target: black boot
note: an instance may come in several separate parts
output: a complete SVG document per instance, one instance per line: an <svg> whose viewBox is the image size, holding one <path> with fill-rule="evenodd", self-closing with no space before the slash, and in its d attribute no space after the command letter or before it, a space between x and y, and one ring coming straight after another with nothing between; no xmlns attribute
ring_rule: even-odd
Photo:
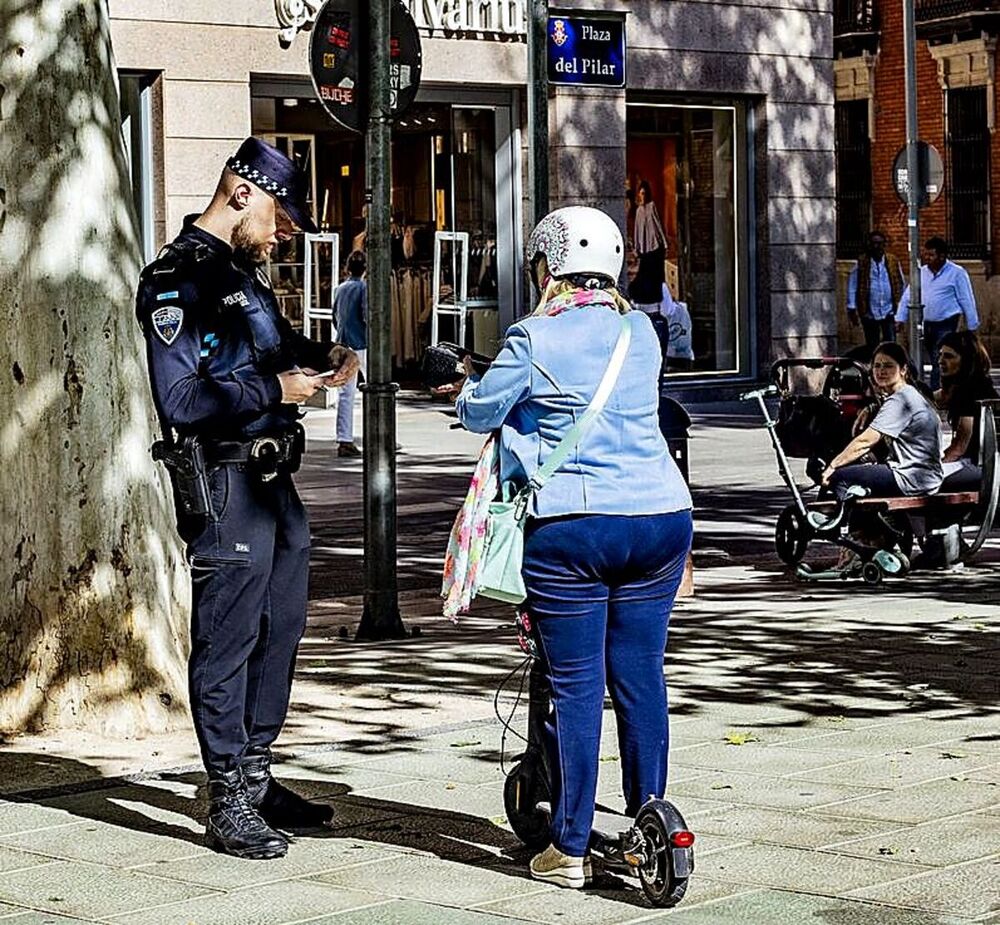
<svg viewBox="0 0 1000 925"><path fill-rule="evenodd" d="M271 755L269 748L249 751L240 765L246 780L249 797L253 806L265 821L275 828L294 830L318 828L329 825L333 818L333 808L329 805L312 802L298 795L275 780L270 771Z"/></svg>
<svg viewBox="0 0 1000 925"><path fill-rule="evenodd" d="M209 846L220 852L247 859L266 859L282 857L288 852L288 841L283 835L268 826L251 804L243 774L240 768L230 772L211 775L208 785L210 804L206 835Z"/></svg>

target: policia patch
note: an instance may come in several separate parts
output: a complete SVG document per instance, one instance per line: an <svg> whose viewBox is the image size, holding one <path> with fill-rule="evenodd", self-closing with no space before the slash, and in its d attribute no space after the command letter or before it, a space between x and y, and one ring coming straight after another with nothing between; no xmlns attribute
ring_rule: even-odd
<svg viewBox="0 0 1000 925"><path fill-rule="evenodd" d="M152 311L151 319L153 327L158 337L168 346L174 342L179 334L183 323L183 309L175 305L167 305Z"/></svg>

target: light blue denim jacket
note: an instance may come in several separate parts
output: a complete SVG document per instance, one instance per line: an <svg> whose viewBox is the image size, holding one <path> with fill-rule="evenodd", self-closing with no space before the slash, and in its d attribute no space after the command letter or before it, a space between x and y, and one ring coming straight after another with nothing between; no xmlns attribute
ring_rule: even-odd
<svg viewBox="0 0 1000 925"><path fill-rule="evenodd" d="M605 306L595 305L570 309L560 314L527 318L508 329L505 344L484 376L469 376L456 402L457 416L468 430L484 433L500 428L501 479L523 485L544 462L576 420L584 413L609 363L621 327L620 314ZM604 409L572 453L541 490L535 493L528 513L540 518L592 513L635 515L666 513L692 508L691 497L658 427L658 385L661 356L658 340L650 321L642 312L633 312L632 338L622 371Z"/></svg>

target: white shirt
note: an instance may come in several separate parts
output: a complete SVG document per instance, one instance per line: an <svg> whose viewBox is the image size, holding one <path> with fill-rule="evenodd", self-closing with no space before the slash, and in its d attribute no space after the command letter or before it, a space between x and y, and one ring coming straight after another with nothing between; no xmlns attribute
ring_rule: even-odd
<svg viewBox="0 0 1000 925"><path fill-rule="evenodd" d="M980 327L971 280L966 270L947 259L936 275L926 266L921 266L921 289L925 321L941 322L962 312L965 316L967 328L971 331ZM902 296L896 318L897 322L905 322L908 318L910 291L908 286Z"/></svg>

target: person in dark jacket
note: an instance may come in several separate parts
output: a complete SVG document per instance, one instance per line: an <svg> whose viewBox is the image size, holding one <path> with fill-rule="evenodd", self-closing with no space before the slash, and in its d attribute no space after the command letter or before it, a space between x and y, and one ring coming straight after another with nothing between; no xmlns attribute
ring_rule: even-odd
<svg viewBox="0 0 1000 925"><path fill-rule="evenodd" d="M145 334L151 390L164 435L158 453L168 464L178 509L178 531L186 543L192 579L192 621L189 672L191 711L209 783L208 844L220 851L247 859L284 856L289 840L279 831L329 823L333 809L305 800L276 781L270 771L272 745L284 723L297 647L305 627L310 536L306 515L292 480L303 446L298 406L319 388L344 385L357 371L357 357L344 346L315 342L293 331L280 313L264 264L273 248L299 228L316 231L306 205L305 177L282 152L250 137L226 163L213 198L203 213L186 217L181 234L141 273L136 312Z"/></svg>
<svg viewBox="0 0 1000 925"><path fill-rule="evenodd" d="M951 431L951 440L943 455L944 474L946 479L961 473L961 482L977 486L983 476L979 464L980 436L980 402L998 398L989 373L991 364L989 355L977 334L966 330L944 335L940 340L938 358L942 387L934 396L938 406L946 415Z"/></svg>
<svg viewBox="0 0 1000 925"><path fill-rule="evenodd" d="M895 316L904 288L903 274L899 260L886 250L886 237L881 231L873 231L869 234L867 251L859 257L848 279L846 307L850 324L863 327L866 345L872 352L880 342L895 340Z"/></svg>

